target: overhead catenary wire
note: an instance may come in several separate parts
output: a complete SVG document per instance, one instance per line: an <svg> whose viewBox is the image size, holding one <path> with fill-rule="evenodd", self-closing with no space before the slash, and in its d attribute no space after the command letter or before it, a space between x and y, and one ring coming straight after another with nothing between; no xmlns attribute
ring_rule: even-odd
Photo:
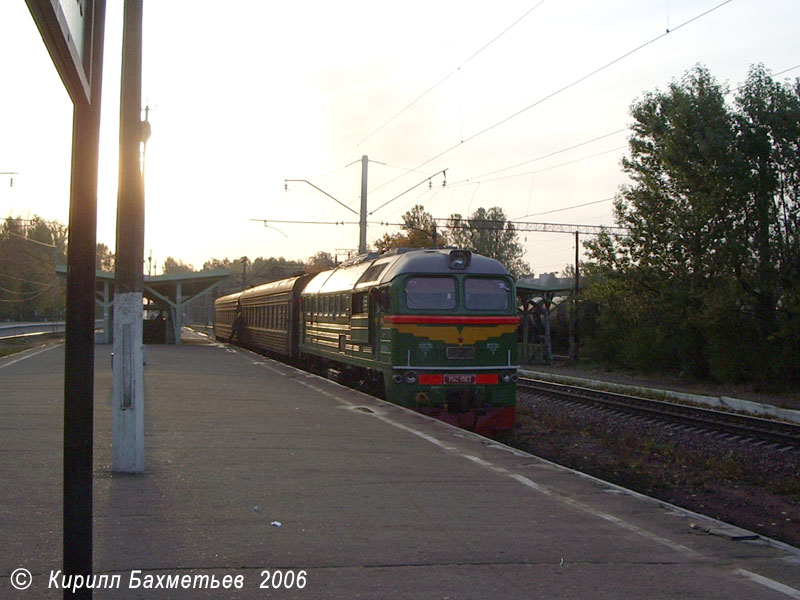
<svg viewBox="0 0 800 600"><path fill-rule="evenodd" d="M53 249L57 248L54 244L50 244L39 241L32 238L28 237L15 233L11 231L4 232L11 236L19 239L46 247Z"/></svg>
<svg viewBox="0 0 800 600"><path fill-rule="evenodd" d="M618 152L625 149L627 146L620 146L606 150L587 156L532 171L530 171L481 180L480 181L466 180L452 184L452 187L460 187L466 185L470 185L486 183L519 177L540 173L570 165L602 156L614 152Z"/></svg>
<svg viewBox="0 0 800 600"><path fill-rule="evenodd" d="M467 183L474 184L480 184L480 179L529 164L564 153L618 134L628 131L626 127L557 150L511 165L490 171L477 176L473 176L452 183L450 187L456 187ZM556 165L535 171L530 171L509 175L508 178L520 176L534 175L540 172L569 165L583 160L587 160L609 152L620 150L626 148L622 146L610 150L595 154L568 162ZM784 74L800 68L800 64L794 66L774 74L773 77L777 77ZM495 181L505 178L495 178L487 181Z"/></svg>
<svg viewBox="0 0 800 600"><path fill-rule="evenodd" d="M481 182L479 179L539 161L589 144L624 132L629 128L622 128L564 148L512 165L484 173L483 174L452 183L450 187L458 187L467 183L479 186ZM589 206L614 200L614 196L604 199L543 212L528 214L524 216L511 218L511 221L537 216L541 216ZM515 174L507 177L530 175L534 176L539 172L569 165L582 160L587 160L607 152L603 152L572 161L552 166L541 170ZM800 68L800 64L794 66L775 73L772 77L778 77L792 71ZM487 181L495 181L504 178L495 178ZM610 150L613 151L618 150L625 147L621 147Z"/></svg>
<svg viewBox="0 0 800 600"><path fill-rule="evenodd" d="M345 208L349 211L355 214L359 214L358 212L345 204L333 196L310 181L306 179L285 179L284 184L285 190L288 191L288 182L300 182L305 183L309 185L317 190L327 196L338 204Z"/></svg>
<svg viewBox="0 0 800 600"><path fill-rule="evenodd" d="M250 218L250 221L261 222L265 224L274 223L295 224L318 225L357 225L360 223L356 221L315 221L293 220L263 219Z"/></svg>
<svg viewBox="0 0 800 600"><path fill-rule="evenodd" d="M800 64L791 67L783 70L779 72L774 74L774 78L784 74L797 69L800 69Z"/></svg>
<svg viewBox="0 0 800 600"><path fill-rule="evenodd" d="M603 199L566 207L538 213L528 214L521 217L516 217L508 220L515 221L531 217L540 216L556 213L597 204L608 202L614 200L614 197L610 197Z"/></svg>
<svg viewBox="0 0 800 600"><path fill-rule="evenodd" d="M626 127L566 147L511 165L490 171L477 176L473 176L452 183L450 187L455 187L467 183L480 183L480 179L529 164L564 153L618 134L628 131ZM534 175L539 172L550 169L568 165L581 160L586 160L599 155L599 153L570 162L557 165L536 171L531 171L510 175L510 177L529 175ZM794 66L775 73L772 77L778 77L794 70L800 69L800 64ZM620 147L610 150L613 151L624 148L625 147ZM488 181L495 181L495 178Z"/></svg>
<svg viewBox="0 0 800 600"><path fill-rule="evenodd" d="M417 165L414 170L419 169L451 152L457 148L503 125L551 99L578 85L638 52L680 29L712 13L734 0L724 0L713 7L681 23L668 31L662 33L639 45L610 61L550 93L492 124L476 132L425 160ZM401 175L384 183L381 187L391 184L405 175Z"/></svg>
<svg viewBox="0 0 800 600"><path fill-rule="evenodd" d="M540 103L545 101L557 94L584 81L590 77L628 57L635 52L640 50L664 37L667 34L662 34L624 54L616 59L578 79L567 86L549 95L526 107L522 110L512 114L488 128L473 134L461 142L470 141L492 129L498 127ZM552 155L557 153L550 153L550 154L531 159L492 171L485 173L479 177L485 177L517 168ZM709 10L690 19L671 29L671 32L675 32L690 23L697 20L731 2L731 0L727 0L718 4ZM439 156L438 154L436 157L429 159L425 162L413 168L405 169L403 174L382 185L378 188L371 190L373 192L413 172L418 171L427 164ZM606 137L626 131L626 129L620 129L615 131L564 149L558 152L565 152L578 146L590 143ZM618 150L619 148L614 149L577 160L587 160L590 158ZM576 160L546 168L541 170L553 169L568 164L573 164L578 161ZM606 199L583 204L577 206L583 206L607 201L611 199ZM563 209L559 209L538 214L547 214L564 210L568 210L573 207L568 207ZM539 171L533 171L531 172L513 175L508 176L513 177L524 175L534 174ZM380 209L388 203L385 203L370 213L371 214ZM388 201L391 202L396 200L398 196ZM516 217L516 219L523 219L527 217ZM457 143L453 148L462 145ZM477 183L473 181L469 183ZM475 190L477 193L477 186Z"/></svg>
<svg viewBox="0 0 800 600"><path fill-rule="evenodd" d="M0 277L26 283L48 287L52 287L53 283L48 283L31 280L17 277L3 273L0 273Z"/></svg>
<svg viewBox="0 0 800 600"><path fill-rule="evenodd" d="M448 169L446 168L426 178L415 184L400 194L385 202L367 214L371 215L414 189L427 182L430 183L432 179L438 175L443 175L445 179L442 185L442 187L446 186L446 173Z"/></svg>
<svg viewBox="0 0 800 600"><path fill-rule="evenodd" d="M570 146L553 151L519 163L484 173L483 174L465 179L464 181L469 181L486 177L509 170L513 169L564 153L618 134L628 131L628 127L625 127ZM462 182L456 182L452 185L456 185Z"/></svg>
<svg viewBox="0 0 800 600"><path fill-rule="evenodd" d="M41 296L45 293L49 291L53 286L49 287L36 292L31 295L24 298L12 299L4 299L0 298L0 302L8 304L14 304L18 303L29 302ZM19 295L22 293L16 292L11 290L7 290L3 288L0 288L0 291L7 293Z"/></svg>
<svg viewBox="0 0 800 600"><path fill-rule="evenodd" d="M457 73L470 62L514 27L523 20L536 9L543 4L545 0L541 0L519 17L502 31L476 51L458 66L418 96L399 111L370 133L359 142L341 154L339 158L349 153L360 146L365 142L385 128L400 116Z"/></svg>
<svg viewBox="0 0 800 600"><path fill-rule="evenodd" d="M434 192L432 189L425 189L417 195L415 196L400 209L398 210L404 210L413 204L416 205L420 200L420 199L429 194L432 194L428 200L428 204L434 201L444 188L440 187L437 187Z"/></svg>

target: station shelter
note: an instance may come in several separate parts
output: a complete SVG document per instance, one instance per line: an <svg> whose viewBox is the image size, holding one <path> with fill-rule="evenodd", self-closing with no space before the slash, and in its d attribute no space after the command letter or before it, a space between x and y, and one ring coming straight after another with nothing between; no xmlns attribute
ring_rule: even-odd
<svg viewBox="0 0 800 600"><path fill-rule="evenodd" d="M205 302L207 307L213 306L213 291L231 275L231 270L221 269L212 271L177 273L155 276L144 275L143 295L144 299L143 310L144 328L143 326L144 343L157 343L180 344L181 332L186 312L190 305L201 300ZM97 270L96 277L95 302L102 309L103 319L102 343L112 343L113 323L114 284L115 273ZM55 268L58 274L66 275L66 267L60 265Z"/></svg>
<svg viewBox="0 0 800 600"><path fill-rule="evenodd" d="M575 281L570 278L558 278L550 274L545 274L534 280L518 280L516 285L520 323L520 335L518 351L518 360L520 364L550 364L553 358L551 337L550 318L551 308L558 298L565 298L573 295L575 291Z"/></svg>

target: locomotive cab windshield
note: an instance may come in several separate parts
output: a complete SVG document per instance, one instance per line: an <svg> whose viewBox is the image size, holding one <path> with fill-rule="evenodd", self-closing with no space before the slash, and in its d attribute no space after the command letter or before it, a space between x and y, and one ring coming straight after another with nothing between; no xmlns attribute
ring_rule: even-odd
<svg viewBox="0 0 800 600"><path fill-rule="evenodd" d="M406 308L410 310L444 311L453 311L461 305L468 311L481 311L502 312L509 311L513 305L512 288L508 280L504 278L493 278L468 276L458 278L445 276L412 276L407 279L403 288ZM463 297L463 301L459 303L459 297Z"/></svg>
<svg viewBox="0 0 800 600"><path fill-rule="evenodd" d="M456 308L456 280L451 277L412 276L406 280L404 290L407 308L425 310L451 310Z"/></svg>
<svg viewBox="0 0 800 600"><path fill-rule="evenodd" d="M511 305L511 288L509 284L505 279L468 277L464 280L465 300L465 308L468 310L484 310L501 311L508 310Z"/></svg>

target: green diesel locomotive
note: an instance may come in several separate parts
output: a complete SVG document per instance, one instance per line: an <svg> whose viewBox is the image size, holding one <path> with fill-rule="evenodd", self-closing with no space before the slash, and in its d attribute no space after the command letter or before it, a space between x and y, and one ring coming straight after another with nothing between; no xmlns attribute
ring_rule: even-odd
<svg viewBox="0 0 800 600"><path fill-rule="evenodd" d="M289 359L341 381L373 389L392 402L482 434L491 434L513 427L515 408L517 313L514 280L499 262L467 251L402 249L360 256L330 271L270 283L216 300L215 337L233 342L285 359Z"/></svg>

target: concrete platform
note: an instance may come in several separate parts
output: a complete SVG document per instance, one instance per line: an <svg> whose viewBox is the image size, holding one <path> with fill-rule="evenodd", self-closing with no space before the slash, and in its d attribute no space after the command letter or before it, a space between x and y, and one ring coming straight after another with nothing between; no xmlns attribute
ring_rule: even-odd
<svg viewBox="0 0 800 600"><path fill-rule="evenodd" d="M97 589L94 598L270 598L513 599L640 598L765 599L800 598L800 550L767 541L737 539L741 532L568 471L528 455L241 350L187 339L182 346L148 346L146 371L146 475L122 476L111 474L110 347L97 345L95 432L94 569L112 589ZM61 598L50 576L61 569L61 499L63 346L0 360L0 598ZM243 589L145 589L145 584L222 582L226 575ZM15 591L11 575L22 567L32 574L31 588ZM282 573L279 589L261 589L268 571Z"/></svg>

